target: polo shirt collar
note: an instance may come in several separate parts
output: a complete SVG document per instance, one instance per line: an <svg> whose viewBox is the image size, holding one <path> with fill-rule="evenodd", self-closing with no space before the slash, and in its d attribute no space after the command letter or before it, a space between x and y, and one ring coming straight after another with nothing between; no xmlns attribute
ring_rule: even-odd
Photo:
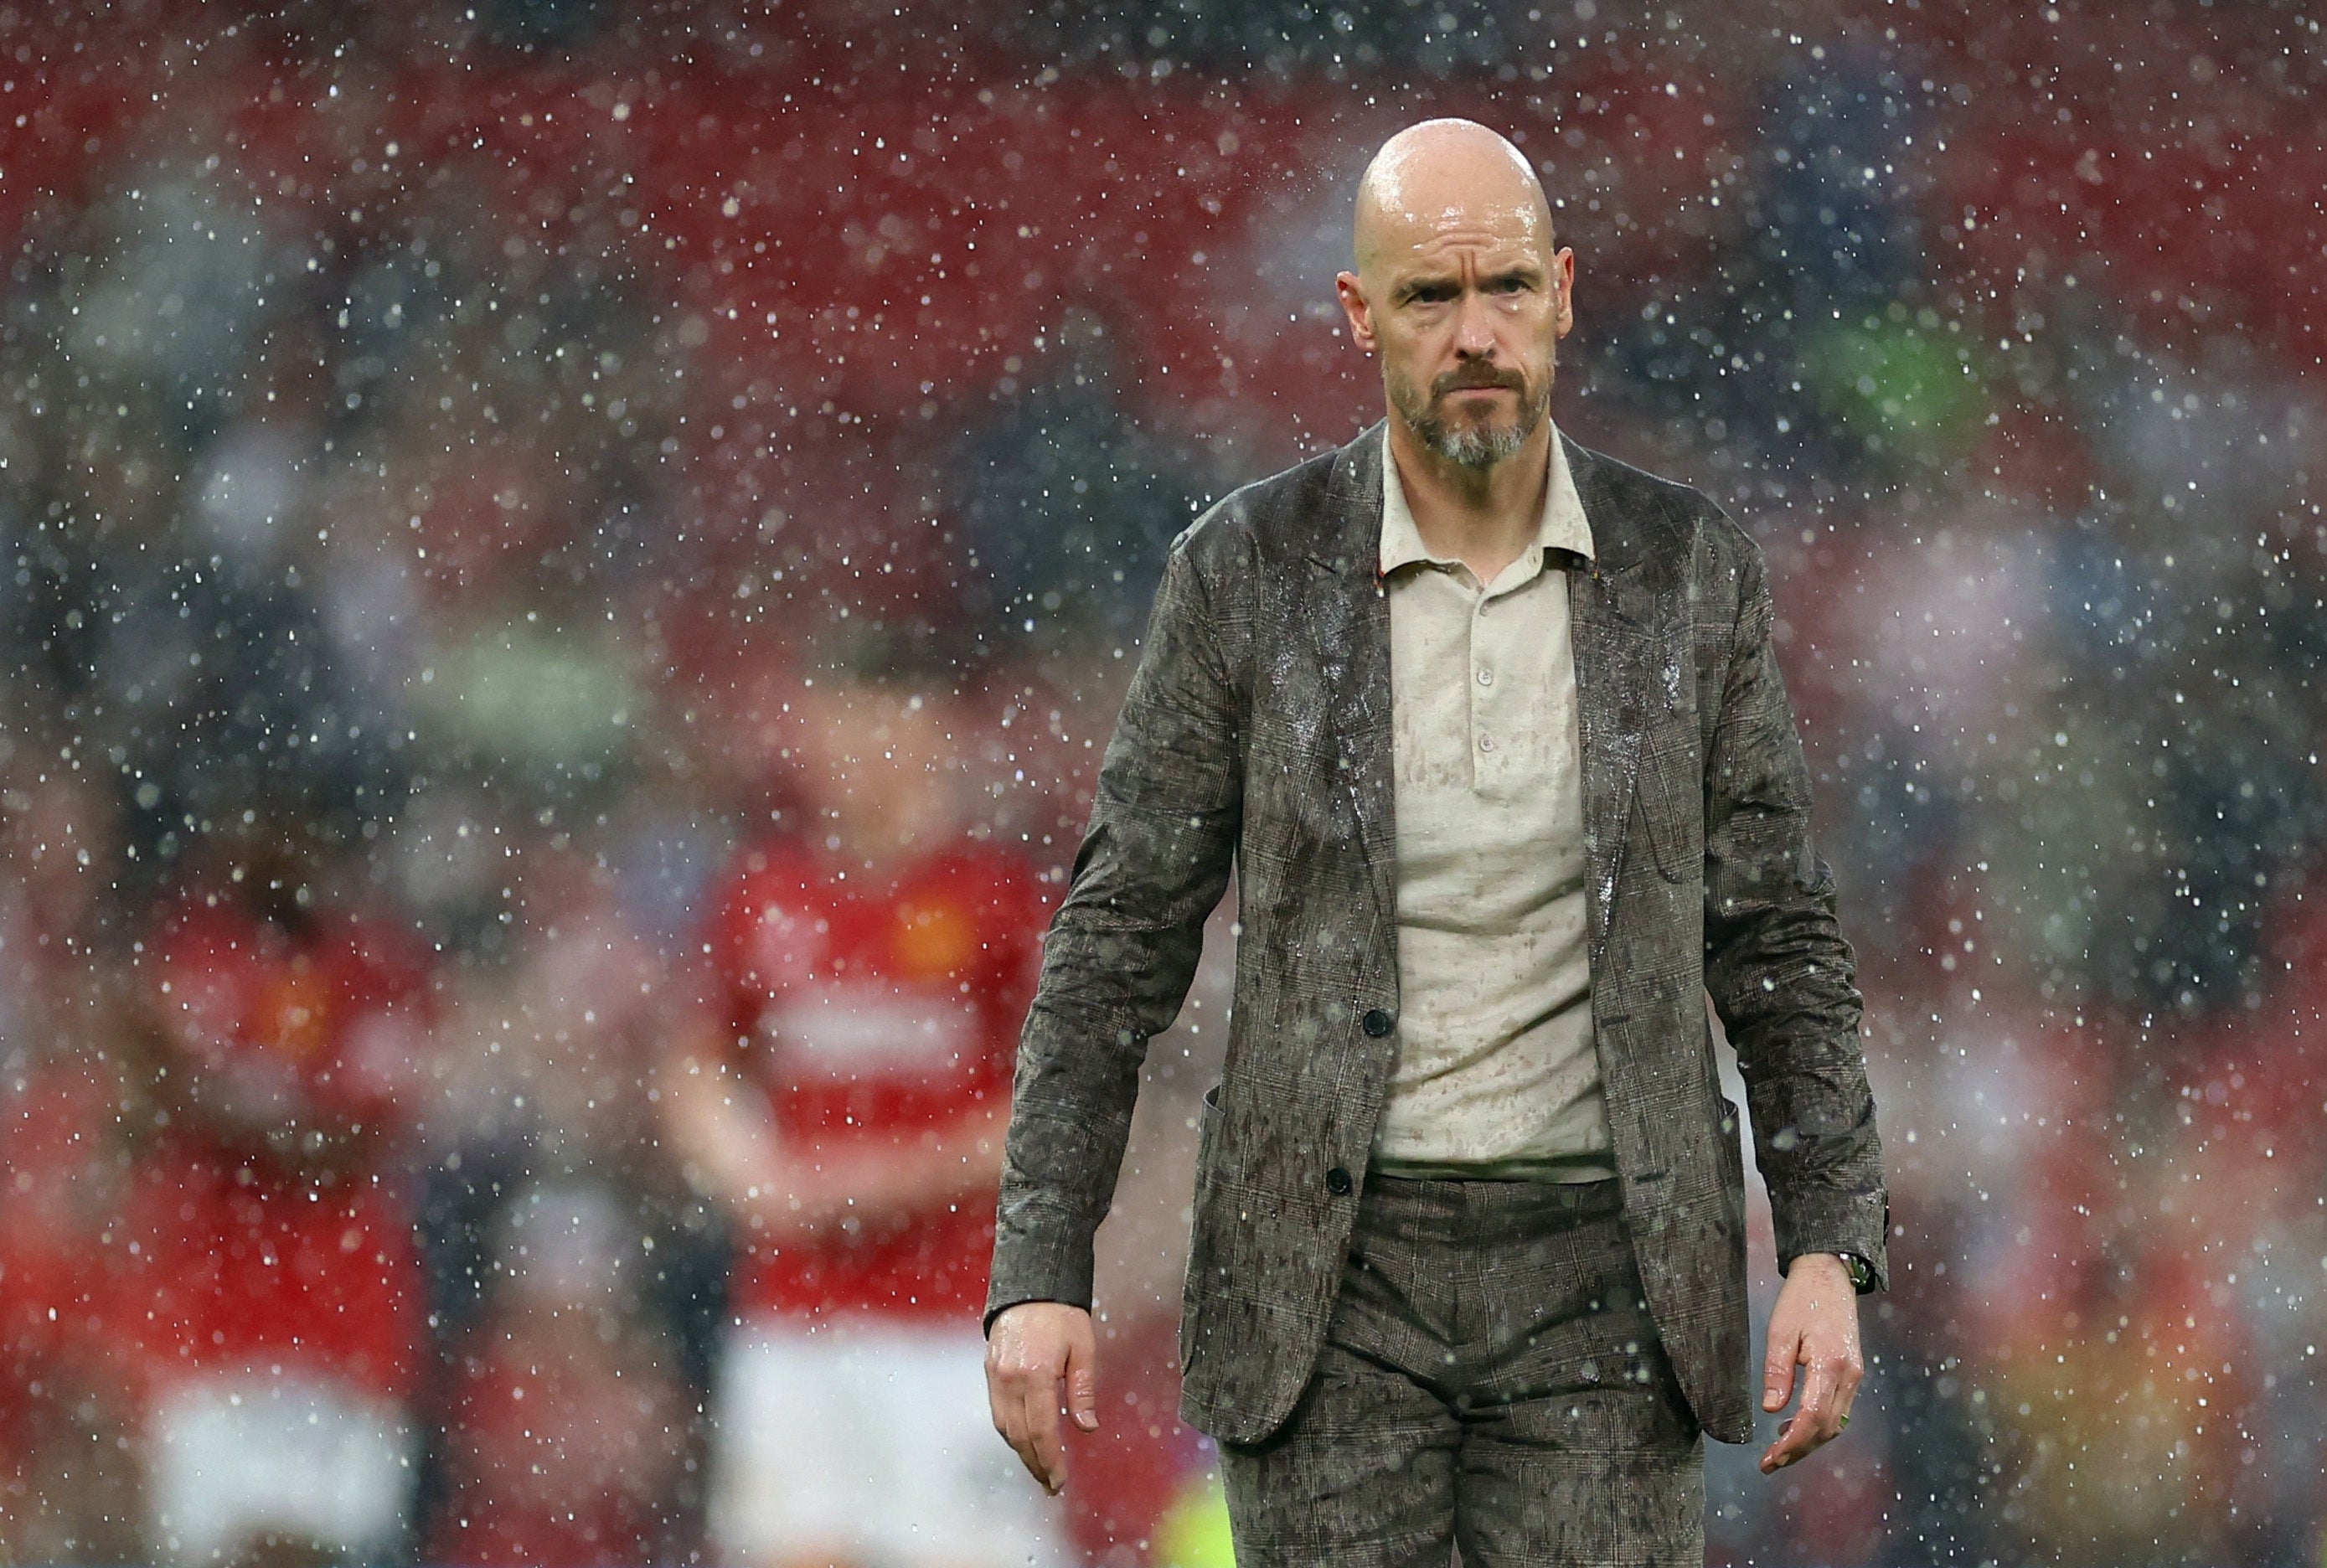
<svg viewBox="0 0 2327 1568"><path fill-rule="evenodd" d="M1565 550L1588 560L1595 558L1590 527L1566 459L1564 440L1555 426L1551 432L1548 484L1536 542L1538 551ZM1435 559L1425 546L1409 509L1389 441L1389 424L1385 420L1380 439L1383 502L1379 547L1379 571L1386 576L1400 566Z"/></svg>

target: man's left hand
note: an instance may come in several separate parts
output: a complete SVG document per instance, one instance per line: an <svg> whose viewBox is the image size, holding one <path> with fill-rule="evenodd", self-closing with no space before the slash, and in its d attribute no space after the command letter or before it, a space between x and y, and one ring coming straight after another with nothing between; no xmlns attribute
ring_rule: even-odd
<svg viewBox="0 0 2327 1568"><path fill-rule="evenodd" d="M1855 1293L1844 1260L1833 1254L1806 1254L1796 1257L1787 1274L1771 1315L1765 1367L1763 1409L1773 1413L1784 1408L1793 1392L1797 1367L1805 1368L1801 1405L1759 1461L1762 1471L1768 1474L1796 1462L1841 1433L1863 1376Z"/></svg>

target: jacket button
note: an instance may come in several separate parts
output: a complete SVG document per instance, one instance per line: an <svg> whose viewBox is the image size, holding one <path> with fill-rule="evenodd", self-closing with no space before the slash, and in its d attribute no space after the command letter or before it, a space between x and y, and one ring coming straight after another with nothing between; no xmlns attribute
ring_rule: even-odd
<svg viewBox="0 0 2327 1568"><path fill-rule="evenodd" d="M1350 1172L1342 1167L1336 1166L1328 1170L1325 1175L1325 1184L1330 1193L1335 1196L1347 1196L1352 1190L1353 1183Z"/></svg>
<svg viewBox="0 0 2327 1568"><path fill-rule="evenodd" d="M1388 1036L1393 1028L1393 1020L1388 1013L1379 1008L1369 1009L1363 1016L1361 1025L1366 1035L1372 1038L1378 1039Z"/></svg>

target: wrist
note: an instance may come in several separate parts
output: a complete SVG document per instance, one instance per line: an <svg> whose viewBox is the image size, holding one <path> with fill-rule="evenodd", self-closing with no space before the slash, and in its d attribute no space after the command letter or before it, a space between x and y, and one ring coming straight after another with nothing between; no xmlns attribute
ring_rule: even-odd
<svg viewBox="0 0 2327 1568"><path fill-rule="evenodd" d="M1855 1254L1844 1252L1815 1252L1798 1255L1787 1271L1790 1276L1793 1266L1810 1261L1821 1268L1830 1267L1847 1281L1854 1292L1864 1293L1873 1284L1873 1268L1864 1259Z"/></svg>
<svg viewBox="0 0 2327 1568"><path fill-rule="evenodd" d="M985 1328L989 1338L1006 1318L1023 1324L1033 1322L1047 1318L1056 1321L1061 1313L1070 1321L1076 1315L1088 1319L1090 1315L1089 1308L1079 1303L1046 1298L1031 1298L995 1309L987 1314Z"/></svg>

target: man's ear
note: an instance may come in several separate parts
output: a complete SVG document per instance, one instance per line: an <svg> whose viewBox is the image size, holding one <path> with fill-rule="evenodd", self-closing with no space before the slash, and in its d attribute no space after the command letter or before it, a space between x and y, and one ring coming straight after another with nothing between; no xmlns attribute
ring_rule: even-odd
<svg viewBox="0 0 2327 1568"><path fill-rule="evenodd" d="M1561 279L1556 330L1557 336L1564 338L1572 330L1574 323L1574 301L1575 259L1572 249L1561 249L1556 256L1555 266L1558 268Z"/></svg>
<svg viewBox="0 0 2327 1568"><path fill-rule="evenodd" d="M1360 280L1355 274L1344 271L1338 274L1335 282L1337 295L1348 318L1352 339L1362 350L1369 354L1376 352L1377 343L1369 306Z"/></svg>

